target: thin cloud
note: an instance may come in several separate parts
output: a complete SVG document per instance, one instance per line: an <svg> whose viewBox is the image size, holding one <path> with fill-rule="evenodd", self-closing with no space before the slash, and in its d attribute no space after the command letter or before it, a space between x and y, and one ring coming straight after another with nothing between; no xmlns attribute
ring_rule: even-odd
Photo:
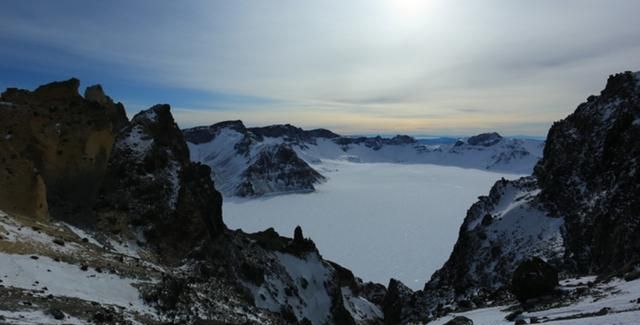
<svg viewBox="0 0 640 325"><path fill-rule="evenodd" d="M171 1L116 1L102 2L24 0L6 3L0 13L0 42L4 43L0 59L0 85L32 86L51 78L78 77L89 83L102 82L111 95L135 108L162 101L199 111L200 118L247 116L254 121L318 125L341 119L340 128L347 131L397 128L459 134L484 129L508 130L534 117L534 125L525 126L533 133L543 135L552 121L566 115L583 99L600 89L609 73L640 69L640 1L551 1L520 2L497 0L479 2L430 0L410 11L395 8L392 1L372 0L305 2L286 0L276 3L260 1L191 1L185 4ZM177 117L193 119L194 112Z"/></svg>

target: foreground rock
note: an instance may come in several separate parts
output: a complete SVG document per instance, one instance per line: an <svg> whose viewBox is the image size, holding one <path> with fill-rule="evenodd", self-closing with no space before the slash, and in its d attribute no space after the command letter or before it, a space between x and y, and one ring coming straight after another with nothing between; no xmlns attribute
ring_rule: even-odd
<svg viewBox="0 0 640 325"><path fill-rule="evenodd" d="M225 229L222 219L221 203L222 199L208 176L210 172L209 167L190 162L188 149L181 132L174 121L168 105L157 105L134 116L131 121L118 135L109 163L106 178L101 187L101 197L96 207L99 215L98 229L105 232L133 236L130 229L143 228L143 238L158 249L165 260L178 262L208 238L214 238L222 234Z"/></svg>
<svg viewBox="0 0 640 325"><path fill-rule="evenodd" d="M536 257L524 261L514 271L511 284L511 291L519 301L524 302L530 299L552 294L558 283L558 273L553 267L545 262L541 259Z"/></svg>
<svg viewBox="0 0 640 325"><path fill-rule="evenodd" d="M466 317L462 316L458 316L445 323L445 325L472 325L474 324L472 320Z"/></svg>

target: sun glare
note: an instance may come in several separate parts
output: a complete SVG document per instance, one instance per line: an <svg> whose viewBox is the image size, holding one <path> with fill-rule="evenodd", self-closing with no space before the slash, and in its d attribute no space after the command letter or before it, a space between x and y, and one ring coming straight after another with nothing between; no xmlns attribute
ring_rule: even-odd
<svg viewBox="0 0 640 325"><path fill-rule="evenodd" d="M405 19L413 19L419 17L427 11L431 2L430 0L389 0L390 5L393 11L398 15Z"/></svg>

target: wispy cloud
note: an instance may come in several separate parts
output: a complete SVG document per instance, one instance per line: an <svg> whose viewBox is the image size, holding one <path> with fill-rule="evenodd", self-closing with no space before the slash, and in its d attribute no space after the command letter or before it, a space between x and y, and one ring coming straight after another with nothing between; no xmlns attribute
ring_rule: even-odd
<svg viewBox="0 0 640 325"><path fill-rule="evenodd" d="M416 1L413 8L401 8L391 0L326 1L309 3L292 0L276 1L132 1L118 0L101 2L24 0L5 3L0 13L0 86L32 87L46 81L78 76L86 83L102 82L111 95L133 108L149 106L157 102L168 102L186 109L176 116L182 124L215 122L227 118L244 118L261 124L286 122L307 125L333 125L349 133L377 129L452 134L469 133L484 129L517 130L525 124L530 133L544 134L550 122L566 115L589 94L599 90L608 74L630 69L640 70L640 2L619 0L606 2L591 0L517 2L506 0L473 1L445 0Z"/></svg>

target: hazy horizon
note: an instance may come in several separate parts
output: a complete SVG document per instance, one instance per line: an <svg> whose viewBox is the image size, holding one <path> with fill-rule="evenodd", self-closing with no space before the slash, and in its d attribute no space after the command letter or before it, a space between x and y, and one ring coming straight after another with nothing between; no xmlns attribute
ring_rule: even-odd
<svg viewBox="0 0 640 325"><path fill-rule="evenodd" d="M100 82L111 97L124 103L130 115L158 103L171 103L176 120L183 128L239 118L249 125L292 124L305 128L324 127L342 134L411 134L466 135L495 131L508 135L545 136L550 125L570 113L591 94L597 94L611 73L640 69L640 1L541 1L522 3L494 0L480 3L467 1L403 0L301 2L289 0L276 2L250 1L234 2L212 1L119 1L101 2L23 0L5 3L0 14L0 87L33 88L44 83L76 77L86 86Z"/></svg>

